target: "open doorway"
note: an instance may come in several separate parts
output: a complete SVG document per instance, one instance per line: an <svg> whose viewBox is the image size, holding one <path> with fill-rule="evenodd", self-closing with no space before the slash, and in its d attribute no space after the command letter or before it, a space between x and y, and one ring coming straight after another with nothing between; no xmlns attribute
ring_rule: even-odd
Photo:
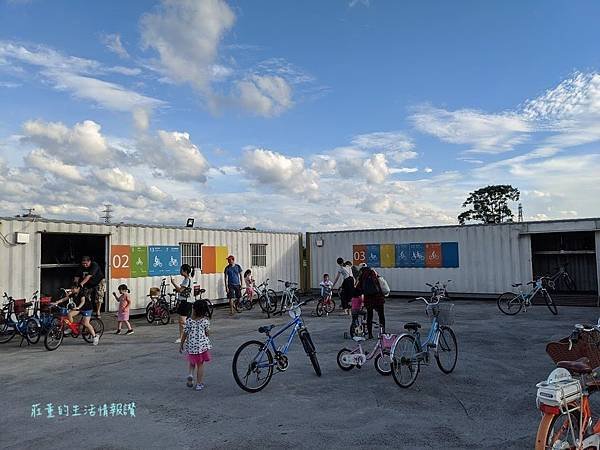
<svg viewBox="0 0 600 450"><path fill-rule="evenodd" d="M79 267L82 256L87 255L99 264L107 277L107 262L108 236L104 235L77 234L67 233L42 233L41 240L40 291L42 296L51 296L56 299L60 289L70 287ZM106 305L106 298L103 304L103 312Z"/></svg>
<svg viewBox="0 0 600 450"><path fill-rule="evenodd" d="M533 274L537 276L542 275L550 276L554 280L556 291L563 293L598 294L597 267L597 258L595 250L595 232L564 232L562 233L551 233L535 234L531 236L532 253L533 257L532 264Z"/></svg>

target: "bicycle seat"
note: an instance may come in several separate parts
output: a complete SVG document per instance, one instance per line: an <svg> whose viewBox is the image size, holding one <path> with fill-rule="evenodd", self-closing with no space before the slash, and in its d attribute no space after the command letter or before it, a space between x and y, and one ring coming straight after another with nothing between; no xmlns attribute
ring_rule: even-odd
<svg viewBox="0 0 600 450"><path fill-rule="evenodd" d="M356 342L359 342L367 340L362 336L355 336L357 335L353 336L353 340Z"/></svg>
<svg viewBox="0 0 600 450"><path fill-rule="evenodd" d="M409 322L404 325L404 329L409 330L413 330L415 331L421 328L421 326L419 323L415 322Z"/></svg>
<svg viewBox="0 0 600 450"><path fill-rule="evenodd" d="M561 361L557 363L557 367L566 369L570 372L577 374L587 374L592 373L593 369L590 365L590 361L587 357L583 357L573 361Z"/></svg>
<svg viewBox="0 0 600 450"><path fill-rule="evenodd" d="M523 285L521 284L523 283L516 283L512 284L512 287L516 287L515 288Z"/></svg>
<svg viewBox="0 0 600 450"><path fill-rule="evenodd" d="M267 333L276 326L272 324L271 325L265 326L260 327L258 330L259 333Z"/></svg>
<svg viewBox="0 0 600 450"><path fill-rule="evenodd" d="M28 302L23 305L25 308L31 307L33 304L32 302Z"/></svg>

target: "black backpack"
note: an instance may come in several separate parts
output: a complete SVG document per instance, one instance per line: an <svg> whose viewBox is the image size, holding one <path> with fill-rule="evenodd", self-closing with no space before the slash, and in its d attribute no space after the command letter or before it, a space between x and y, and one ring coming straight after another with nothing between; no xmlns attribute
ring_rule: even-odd
<svg viewBox="0 0 600 450"><path fill-rule="evenodd" d="M374 272L371 269L364 277L362 285L362 289L364 294L370 296L380 294L380 289L378 285L377 279Z"/></svg>

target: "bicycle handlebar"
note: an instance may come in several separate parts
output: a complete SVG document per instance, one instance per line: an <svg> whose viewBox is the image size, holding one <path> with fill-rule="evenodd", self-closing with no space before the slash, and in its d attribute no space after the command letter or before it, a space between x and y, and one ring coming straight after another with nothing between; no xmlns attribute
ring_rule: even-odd
<svg viewBox="0 0 600 450"><path fill-rule="evenodd" d="M421 300L427 305L438 305L442 297L438 297L440 296L434 298L438 301L429 301L424 297L420 297L407 301L410 303Z"/></svg>

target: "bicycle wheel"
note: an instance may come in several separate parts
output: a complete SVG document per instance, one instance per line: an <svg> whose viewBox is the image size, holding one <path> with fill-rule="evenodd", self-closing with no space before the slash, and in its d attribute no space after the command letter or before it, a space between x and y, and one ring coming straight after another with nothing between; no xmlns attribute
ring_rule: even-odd
<svg viewBox="0 0 600 450"><path fill-rule="evenodd" d="M270 289L267 292L270 304L271 304L271 308L270 312L273 312L277 310L277 307L279 300L277 293L274 290Z"/></svg>
<svg viewBox="0 0 600 450"><path fill-rule="evenodd" d="M52 325L49 329L46 335L44 340L44 344L45 348L49 351L55 350L62 344L64 336L63 329L63 325L59 319L55 318Z"/></svg>
<svg viewBox="0 0 600 450"><path fill-rule="evenodd" d="M316 354L316 349L308 332L306 329L299 332L299 337L302 343L306 353L308 355L316 375L320 377L322 374L318 360Z"/></svg>
<svg viewBox="0 0 600 450"><path fill-rule="evenodd" d="M420 368L420 362L417 356L419 351L417 343L414 337L405 333L399 338L394 346L391 358L392 362L391 368L394 380L399 387L408 388L416 381Z"/></svg>
<svg viewBox="0 0 600 450"><path fill-rule="evenodd" d="M90 324L93 328L97 336L102 337L104 330L104 324L100 319L93 317L90 320ZM87 329L87 328L83 327L81 334L84 340L89 343L93 343L93 338Z"/></svg>
<svg viewBox="0 0 600 450"><path fill-rule="evenodd" d="M514 315L518 313L522 309L523 303L521 296L516 294L512 292L505 292L498 297L497 304L498 307L501 312L507 315Z"/></svg>
<svg viewBox="0 0 600 450"><path fill-rule="evenodd" d="M26 320L25 333L27 341L31 344L36 344L39 342L41 335L41 328L37 320L33 318L30 318Z"/></svg>
<svg viewBox="0 0 600 450"><path fill-rule="evenodd" d="M327 314L330 314L334 311L336 306L334 301L333 298L331 298L326 302L325 303L325 310Z"/></svg>
<svg viewBox="0 0 600 450"><path fill-rule="evenodd" d="M390 354L388 350L384 350L383 352L378 354L375 359L374 364L376 369L378 373L384 376L388 376L392 374L391 363L391 359Z"/></svg>
<svg viewBox="0 0 600 450"><path fill-rule="evenodd" d="M0 325L0 344L8 343L9 341L13 339L16 333L16 326L8 321L8 319L4 319Z"/></svg>
<svg viewBox="0 0 600 450"><path fill-rule="evenodd" d="M154 308L150 308L146 310L146 318L147 322L151 324L154 323L156 317L155 316Z"/></svg>
<svg viewBox="0 0 600 450"><path fill-rule="evenodd" d="M161 307L159 311L160 311L159 318L161 324L164 325L165 325L169 324L170 320L170 314L167 308L165 308Z"/></svg>
<svg viewBox="0 0 600 450"><path fill-rule="evenodd" d="M557 315L558 314L558 310L556 305L551 297L549 293L544 291L543 294L544 299L547 306L550 311L553 315Z"/></svg>
<svg viewBox="0 0 600 450"><path fill-rule="evenodd" d="M325 313L325 309L323 304L323 300L319 300L316 306L316 314L319 318L320 317Z"/></svg>
<svg viewBox="0 0 600 450"><path fill-rule="evenodd" d="M233 357L232 368L234 379L239 387L245 391L252 393L258 392L264 388L271 380L273 373L273 357L270 351L263 342L255 341L248 341L240 346Z"/></svg>
<svg viewBox="0 0 600 450"><path fill-rule="evenodd" d="M233 302L234 309L239 313L241 313L243 310L244 309L241 302L241 298L240 300L236 299L234 299Z"/></svg>
<svg viewBox="0 0 600 450"><path fill-rule="evenodd" d="M578 448L576 444L573 440L573 435L579 437L579 423L580 419L579 414L577 411L574 412L557 415L546 413L541 418L537 433L536 439L535 450L558 449L573 449ZM570 422L568 414L571 416ZM573 426L571 430L571 422Z"/></svg>
<svg viewBox="0 0 600 450"><path fill-rule="evenodd" d="M435 351L435 358L438 366L443 373L448 374L452 372L456 365L458 354L457 340L453 331L449 326L441 326L440 328L438 342Z"/></svg>
<svg viewBox="0 0 600 450"><path fill-rule="evenodd" d="M209 315L209 319L212 319L213 311L214 308L212 303L210 300L206 299L202 299L206 304L208 308Z"/></svg>
<svg viewBox="0 0 600 450"><path fill-rule="evenodd" d="M345 348L343 348L338 352L337 357L337 363L340 368L345 371L349 371L353 369L355 365L351 364L348 364L344 363L341 359L344 355L348 355L352 354L352 350Z"/></svg>
<svg viewBox="0 0 600 450"><path fill-rule="evenodd" d="M566 274L563 280L567 289L571 291L575 291L576 290L576 286L574 281L571 277L570 275Z"/></svg>

